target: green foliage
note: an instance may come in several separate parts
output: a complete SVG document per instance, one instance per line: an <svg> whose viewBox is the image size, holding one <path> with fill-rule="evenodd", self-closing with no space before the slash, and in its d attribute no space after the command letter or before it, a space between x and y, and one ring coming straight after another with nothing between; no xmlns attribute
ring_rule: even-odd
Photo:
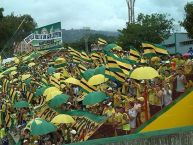
<svg viewBox="0 0 193 145"><path fill-rule="evenodd" d="M13 52L13 45L16 44L17 44L22 41L25 37L31 33L31 32L37 25L36 23L30 15L23 15L17 16L12 13L12 14L5 16L3 16L3 8L0 8L0 52L3 48L4 49L4 53L8 53L12 54Z"/></svg>
<svg viewBox="0 0 193 145"><path fill-rule="evenodd" d="M89 52L91 49L91 44L95 44L93 43L97 44L98 37L99 38L101 38L105 40L109 43L115 43L117 39L116 37L103 35L101 34L91 34L87 37L89 37L88 40ZM64 44L65 47L69 46L75 49L77 49L81 51L84 50L85 52L85 37L82 37L79 41L72 43Z"/></svg>
<svg viewBox="0 0 193 145"><path fill-rule="evenodd" d="M185 28L188 33L188 36L191 38L193 38L193 24L192 26L193 22L193 3L191 2L192 3L187 3L184 8L185 12L185 18L183 22L181 22L181 25Z"/></svg>
<svg viewBox="0 0 193 145"><path fill-rule="evenodd" d="M166 39L170 36L170 32L173 27L173 19L167 19L167 15L165 14L156 14L158 13L149 15L139 14L138 16L135 24L131 24L127 23L127 27L118 31L121 33L118 39L118 42L121 47L122 45L122 48L127 49L131 46L133 46L137 48L139 48L141 44L141 42L145 42L160 43L165 39Z"/></svg>

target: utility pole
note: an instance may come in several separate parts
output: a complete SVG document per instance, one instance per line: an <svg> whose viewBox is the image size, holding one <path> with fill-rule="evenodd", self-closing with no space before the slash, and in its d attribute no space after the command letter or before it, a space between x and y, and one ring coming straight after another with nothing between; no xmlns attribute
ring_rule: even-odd
<svg viewBox="0 0 193 145"><path fill-rule="evenodd" d="M134 6L135 8L135 1L137 0L126 0L128 8L128 23L134 23L135 21L135 11Z"/></svg>
<svg viewBox="0 0 193 145"><path fill-rule="evenodd" d="M85 34L84 38L85 42L85 50L88 54L89 49L88 51L88 43L90 32L90 27L84 27L83 29L85 30Z"/></svg>

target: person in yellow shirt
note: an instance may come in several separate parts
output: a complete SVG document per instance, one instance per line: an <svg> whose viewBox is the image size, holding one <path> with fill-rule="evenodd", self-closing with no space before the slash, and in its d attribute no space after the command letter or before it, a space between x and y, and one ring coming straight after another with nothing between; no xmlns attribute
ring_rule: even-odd
<svg viewBox="0 0 193 145"><path fill-rule="evenodd" d="M109 102L104 109L102 114L107 116L108 118L107 123L113 123L113 117L115 113L115 110L112 106L112 102Z"/></svg>
<svg viewBox="0 0 193 145"><path fill-rule="evenodd" d="M189 59L185 62L184 67L185 76L186 75L190 75L193 71L193 64L191 60Z"/></svg>
<svg viewBox="0 0 193 145"><path fill-rule="evenodd" d="M116 94L115 93L113 97L114 107L121 107L122 103L121 105L122 101L121 98L121 94L122 93L118 92Z"/></svg>

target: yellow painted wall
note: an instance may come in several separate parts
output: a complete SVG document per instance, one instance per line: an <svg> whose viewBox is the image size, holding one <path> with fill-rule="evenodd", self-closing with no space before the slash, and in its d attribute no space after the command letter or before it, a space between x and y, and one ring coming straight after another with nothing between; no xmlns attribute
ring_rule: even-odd
<svg viewBox="0 0 193 145"><path fill-rule="evenodd" d="M181 100L178 102L167 111L159 116L158 117L158 118L154 120L143 129L140 131L139 131L140 133L145 132L160 130L163 130L168 129L181 127L188 126L192 126L193 124L193 91L190 93Z"/></svg>

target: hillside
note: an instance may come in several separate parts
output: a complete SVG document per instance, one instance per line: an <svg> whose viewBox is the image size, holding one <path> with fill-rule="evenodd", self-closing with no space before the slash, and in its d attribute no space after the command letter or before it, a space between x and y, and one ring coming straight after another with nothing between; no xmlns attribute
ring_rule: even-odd
<svg viewBox="0 0 193 145"><path fill-rule="evenodd" d="M68 43L70 43L80 40L85 34L86 33L84 29L75 29L67 30L63 29L62 32L63 42ZM103 31L90 30L89 33L90 34L100 34L108 36L112 36L117 37L119 34L119 32Z"/></svg>

